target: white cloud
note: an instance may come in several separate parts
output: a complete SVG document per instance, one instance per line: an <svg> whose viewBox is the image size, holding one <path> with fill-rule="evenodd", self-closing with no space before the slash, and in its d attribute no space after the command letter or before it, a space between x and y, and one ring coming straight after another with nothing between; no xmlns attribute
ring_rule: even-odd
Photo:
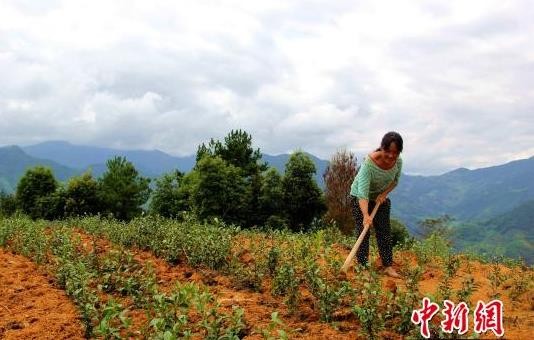
<svg viewBox="0 0 534 340"><path fill-rule="evenodd" d="M534 6L528 1L332 1L100 1L4 1L0 3L0 72L4 84L0 89L0 144L28 144L51 139L122 148L157 148L176 155L192 154L199 143L226 135L233 127L246 129L264 153L281 153L300 148L327 159L339 148L348 147L361 157L376 147L385 131L397 130L405 137L405 170L414 173L438 173L458 167L487 166L534 155L534 40Z"/></svg>

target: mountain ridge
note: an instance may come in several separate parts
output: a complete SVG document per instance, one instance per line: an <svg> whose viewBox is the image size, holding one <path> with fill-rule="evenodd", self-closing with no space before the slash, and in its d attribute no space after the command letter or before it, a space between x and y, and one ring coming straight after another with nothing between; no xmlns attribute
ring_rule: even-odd
<svg viewBox="0 0 534 340"><path fill-rule="evenodd" d="M171 155L157 149L151 150L125 150L110 148L82 145L76 145L66 141L47 141L42 143L21 147L27 154L34 157L49 159L69 167L80 169L86 169L91 167L97 171L92 172L97 177L102 174L105 169L105 164L106 160L114 156L123 156L133 163L144 176L151 177L159 177L164 173L177 169L183 172L189 172L193 167L196 161L196 155L184 156L180 157ZM274 166L279 172L284 173L285 164L289 158L289 154L270 155L264 153L262 159L268 162L270 166ZM326 169L328 162L308 153L305 153L311 157L317 168L317 170L315 178L320 187L324 186L323 174Z"/></svg>
<svg viewBox="0 0 534 340"><path fill-rule="evenodd" d="M0 147L0 190L7 192L13 192L16 188L19 179L24 173L26 169L39 165L47 166L53 169L57 179L63 181L81 172L77 170L67 167L52 160L29 156L22 148L16 145L10 145L8 146Z"/></svg>

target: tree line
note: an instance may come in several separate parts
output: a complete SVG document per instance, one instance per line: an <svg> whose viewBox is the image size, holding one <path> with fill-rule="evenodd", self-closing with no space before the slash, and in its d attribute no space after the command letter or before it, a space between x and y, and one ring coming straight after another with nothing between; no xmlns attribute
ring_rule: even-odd
<svg viewBox="0 0 534 340"><path fill-rule="evenodd" d="M241 130L232 130L222 141L212 139L207 143L202 143L197 149L195 166L187 173L175 170L153 180L142 176L131 162L123 157L114 157L106 162L107 169L100 178L94 178L90 171L71 178L65 183L58 182L49 168L39 166L28 169L19 181L15 194L0 194L0 213L6 215L20 211L36 219L54 220L68 217L99 214L126 221L142 214L157 214L165 217L180 218L185 212L192 213L200 219L218 218L245 228L256 226L264 226L272 228L288 228L294 231L304 231L309 229L315 220L323 218L336 223L346 233L352 232L353 226L349 189L357 170L357 163L353 153L338 151L332 158L323 176L325 180L325 191L320 189L314 179L316 168L312 160L302 151L292 152L283 173L263 162L261 150L252 148L252 136Z"/></svg>

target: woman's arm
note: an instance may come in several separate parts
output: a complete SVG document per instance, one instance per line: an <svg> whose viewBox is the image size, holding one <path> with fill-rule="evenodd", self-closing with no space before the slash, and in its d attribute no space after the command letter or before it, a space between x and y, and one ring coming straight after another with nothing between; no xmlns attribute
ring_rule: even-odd
<svg viewBox="0 0 534 340"><path fill-rule="evenodd" d="M397 182L396 181L392 181L385 190L377 196L376 202L377 204L381 204L386 200L389 193L397 186Z"/></svg>
<svg viewBox="0 0 534 340"><path fill-rule="evenodd" d="M372 221L369 214L368 209L368 200L366 199L359 199L358 202L363 215L363 226L368 225L372 225Z"/></svg>

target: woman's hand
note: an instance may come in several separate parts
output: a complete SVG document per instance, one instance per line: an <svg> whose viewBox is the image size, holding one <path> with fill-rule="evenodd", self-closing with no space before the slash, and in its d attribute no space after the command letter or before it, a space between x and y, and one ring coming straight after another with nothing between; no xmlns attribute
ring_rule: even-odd
<svg viewBox="0 0 534 340"><path fill-rule="evenodd" d="M372 223L373 221L369 214L364 214L363 219L363 225L366 226L368 225L370 228L372 225Z"/></svg>
<svg viewBox="0 0 534 340"><path fill-rule="evenodd" d="M380 204L381 205L387 198L387 192L382 192L384 193L379 194L376 199L376 201L375 199L376 204Z"/></svg>

